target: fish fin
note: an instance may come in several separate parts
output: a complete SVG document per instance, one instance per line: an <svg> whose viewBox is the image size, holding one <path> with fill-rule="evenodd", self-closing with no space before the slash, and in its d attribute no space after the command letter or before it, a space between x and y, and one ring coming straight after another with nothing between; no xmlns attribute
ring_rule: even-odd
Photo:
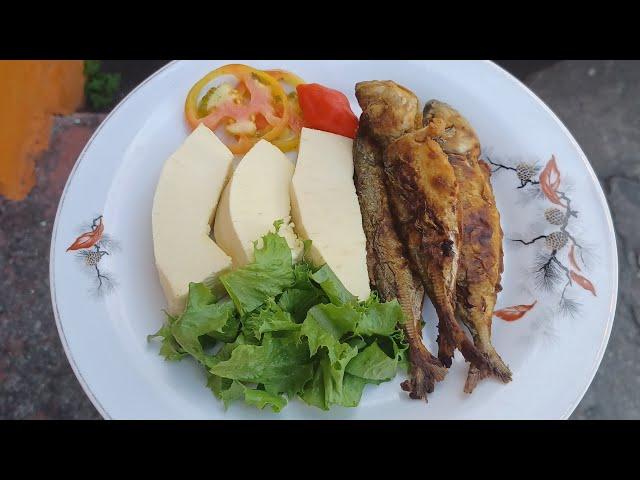
<svg viewBox="0 0 640 480"><path fill-rule="evenodd" d="M447 370L436 357L431 354L421 342L416 345L411 345L409 350L410 362L409 372L410 378L401 384L401 388L409 393L410 398L415 399L423 399L427 402L427 394L432 393L435 387L435 383L443 380L446 376Z"/></svg>
<svg viewBox="0 0 640 480"><path fill-rule="evenodd" d="M472 393L477 385L481 380L491 376L495 377L504 383L509 383L512 379L512 373L509 368L493 348L482 354L487 360L488 365L482 368L478 368L472 364L469 368L468 374L464 389L464 393Z"/></svg>
<svg viewBox="0 0 640 480"><path fill-rule="evenodd" d="M451 337L449 333L445 329L441 327L442 322L439 322L438 328L439 332L437 339L438 347L438 358L443 365L447 368L451 368L452 361L456 347L456 343Z"/></svg>
<svg viewBox="0 0 640 480"><path fill-rule="evenodd" d="M471 394L479 382L490 375L489 371L485 369L480 369L470 364L467 377L464 388L465 393Z"/></svg>
<svg viewBox="0 0 640 480"><path fill-rule="evenodd" d="M451 312L444 311L439 317L438 329L439 333L437 340L438 342L438 357L443 364L448 368L451 366L456 348L460 350L466 361L481 368L488 366L488 361L464 333Z"/></svg>

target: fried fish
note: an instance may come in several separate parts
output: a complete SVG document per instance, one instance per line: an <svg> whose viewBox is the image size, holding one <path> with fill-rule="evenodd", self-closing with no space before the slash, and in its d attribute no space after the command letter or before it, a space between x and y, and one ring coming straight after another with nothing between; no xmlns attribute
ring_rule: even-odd
<svg viewBox="0 0 640 480"><path fill-rule="evenodd" d="M426 399L426 395L433 391L435 383L444 379L447 372L438 359L429 352L422 340L422 328L421 324L424 289L419 278L412 270L403 245L396 231L390 207L382 161L383 151L387 144L420 125L421 115L417 98L409 91L391 82L363 82L356 85L356 96L363 111L354 145L354 180L358 195L367 243L367 261L371 283L379 292L383 300L398 299L406 320L403 326L409 343L410 377L402 386L415 399Z"/></svg>
<svg viewBox="0 0 640 480"><path fill-rule="evenodd" d="M438 130L431 125L404 135L389 145L384 153L383 158L392 204L402 237L408 250L410 259L420 276L439 317L438 357L445 366L450 367L456 348L460 349L466 360L478 368L485 368L487 362L464 332L456 319L454 310L459 254L459 232L460 218L458 205L459 187L452 165L440 146L433 138Z"/></svg>
<svg viewBox="0 0 640 480"><path fill-rule="evenodd" d="M480 379L493 375L505 383L511 380L511 372L495 350L491 342L492 317L497 295L501 288L500 282L503 269L502 229L490 180L490 169L484 161L480 160L480 145L477 135L467 120L448 104L433 100L426 104L423 113L423 124L431 126L433 138L447 156L459 186L457 194L460 219L459 260L456 281L455 310L458 319L462 321L471 332L475 346L488 361L483 369L471 364L464 391L471 393Z"/></svg>

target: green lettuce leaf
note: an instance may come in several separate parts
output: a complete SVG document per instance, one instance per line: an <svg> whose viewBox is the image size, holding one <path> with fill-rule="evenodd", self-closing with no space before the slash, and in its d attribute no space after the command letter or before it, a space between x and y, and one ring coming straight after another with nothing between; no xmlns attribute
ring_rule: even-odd
<svg viewBox="0 0 640 480"><path fill-rule="evenodd" d="M357 298L348 291L327 264L326 264L311 275L312 280L318 283L329 299L333 304L338 305L357 302Z"/></svg>
<svg viewBox="0 0 640 480"><path fill-rule="evenodd" d="M311 276L314 270L313 265L306 261L302 261L295 264L293 268L294 272L294 282L291 288L308 289L315 287L311 280Z"/></svg>
<svg viewBox="0 0 640 480"><path fill-rule="evenodd" d="M207 367L210 368L217 364L230 358L233 351L237 346L246 344L256 340L251 338L247 339L243 333L240 333L233 343L225 343L215 355L207 357ZM207 371L207 385L219 399L223 399L227 398L227 403L233 400L230 398L233 396L233 392L225 394L224 392L232 387L233 380L215 375Z"/></svg>
<svg viewBox="0 0 640 480"><path fill-rule="evenodd" d="M320 303L324 303L326 301L326 297L320 289L313 287L313 289L300 289L294 288L286 290L280 297L278 300L278 305L284 310L291 314L295 322L299 323L303 322L310 308Z"/></svg>
<svg viewBox="0 0 640 480"><path fill-rule="evenodd" d="M154 334L147 336L147 340L150 341L155 338L161 338L162 341L159 353L162 356L168 361L178 361L188 355L176 341L171 332L171 325L175 322L177 318L172 316L167 313L167 320L159 330Z"/></svg>
<svg viewBox="0 0 640 480"><path fill-rule="evenodd" d="M221 379L219 384L220 386L217 395L223 402L225 410L228 408L231 403L244 398L245 392L245 387L241 383L234 380L226 379ZM214 389L213 385L210 385L210 389Z"/></svg>
<svg viewBox="0 0 640 480"><path fill-rule="evenodd" d="M324 373L320 365L320 361L315 361L312 379L305 385L303 390L300 394L301 399L308 404L324 410L329 410L330 406L327 401L324 384ZM318 355L326 355L326 353L322 353Z"/></svg>
<svg viewBox="0 0 640 480"><path fill-rule="evenodd" d="M300 331L300 336L308 338L310 355L314 355L321 346L330 348L340 343L340 339L346 334L355 330L360 315L352 306L346 305L338 306L331 304L319 304L310 309Z"/></svg>
<svg viewBox="0 0 640 480"><path fill-rule="evenodd" d="M299 335L308 340L310 352L317 361L312 380L306 385L301 397L306 403L325 410L335 404L347 407L358 406L365 384L370 383L377 384L395 377L397 368L406 348L402 331L397 328L396 323L402 314L397 303L380 304L376 298L362 305L348 304L339 306L331 304L317 305L310 309ZM383 341L386 345L389 355L378 345L377 341Z"/></svg>
<svg viewBox="0 0 640 480"><path fill-rule="evenodd" d="M285 397L267 392L266 391L247 387L240 382L235 380L223 379L228 382L222 390L216 391L211 383L215 376L211 375L209 379L209 386L223 402L225 410L232 402L243 399L249 405L255 406L256 408L263 409L269 405L275 413L280 412L288 403Z"/></svg>
<svg viewBox="0 0 640 480"><path fill-rule="evenodd" d="M292 315L289 312L285 311L277 304L272 299L268 299L266 304L258 310L251 313L242 319L242 322L245 333L253 335L256 339L260 340L265 332L283 331L288 331L299 330L301 326L293 321Z"/></svg>
<svg viewBox="0 0 640 480"><path fill-rule="evenodd" d="M337 369L332 366L327 355L326 351L322 350L318 355L319 362L316 364L312 380L306 384L304 390L300 395L301 399L308 404L324 410L329 410L331 405L335 404L347 407L354 407L358 405L365 385L367 380L346 373L341 369Z"/></svg>
<svg viewBox="0 0 640 480"><path fill-rule="evenodd" d="M356 407L359 403L365 386L368 382L366 380L348 373L345 373L343 381L342 400L338 403L342 406L347 407Z"/></svg>
<svg viewBox="0 0 640 480"><path fill-rule="evenodd" d="M255 258L254 262L238 269L221 275L220 280L234 303L241 316L251 312L265 303L268 298L274 298L294 283L294 277L291 252L285 239L274 233L268 233L263 237L263 245L262 249L254 248Z"/></svg>
<svg viewBox="0 0 640 480"><path fill-rule="evenodd" d="M328 350L328 357L323 359L320 363L321 368L323 372L325 396L326 401L328 405L337 404L342 404L344 395L343 386L343 382L345 374L345 368L354 357L358 354L357 350L345 343L340 343L333 348Z"/></svg>
<svg viewBox="0 0 640 480"><path fill-rule="evenodd" d="M313 357L321 348L320 361L311 384L303 394L304 400L323 409L329 408L331 404L341 404L343 400L343 380L346 366L358 353L358 349L348 343L342 343L341 338L346 334L354 331L360 314L350 305L337 306L332 304L320 304L310 309L299 334L307 339L310 353Z"/></svg>
<svg viewBox="0 0 640 480"><path fill-rule="evenodd" d="M352 375L367 380L378 381L386 381L395 377L398 365L398 356L391 358L380 348L377 342L374 342L356 355L349 363L346 367L346 372Z"/></svg>
<svg viewBox="0 0 640 480"><path fill-rule="evenodd" d="M284 310L290 313L297 323L301 323L305 318L309 309L315 305L321 303L326 303L328 300L324 292L311 281L311 275L313 271L312 265L306 262L301 262L294 265L294 283L291 288L285 290L278 300L278 305Z"/></svg>
<svg viewBox="0 0 640 480"><path fill-rule="evenodd" d="M276 394L285 393L290 397L301 391L304 385L312 376L312 365L310 361L308 346L303 342L298 342L297 333L279 332L281 336L276 336L276 333L266 333L263 337L262 345L239 345L233 350L229 359L218 363L210 369L211 373L218 376L243 382L249 382L263 385L266 391Z"/></svg>
<svg viewBox="0 0 640 480"><path fill-rule="evenodd" d="M351 346L358 349L359 351L363 349L368 345L367 341L364 340L364 338L358 336L354 336L347 339L347 343Z"/></svg>
<svg viewBox="0 0 640 480"><path fill-rule="evenodd" d="M395 332L388 337L388 340L392 342L393 354L398 360L398 367L404 370L404 371L408 371L409 366L408 351L409 347L406 341L404 332L402 329L398 328Z"/></svg>
<svg viewBox="0 0 640 480"><path fill-rule="evenodd" d="M187 352L202 363L207 364L207 359L198 337L206 335L220 334L221 338L230 339L237 334L238 326L237 318L234 321L235 309L231 301L224 299L217 303L209 288L200 283L190 283L187 304L184 312L171 326L171 332L177 343Z"/></svg>
<svg viewBox="0 0 640 480"><path fill-rule="evenodd" d="M358 324L355 333L359 335L372 335L389 336L397 329L397 325L403 321L403 315L402 310L397 300L393 300L389 302L381 303L375 298L366 308L363 315Z"/></svg>
<svg viewBox="0 0 640 480"><path fill-rule="evenodd" d="M244 393L244 399L247 404L252 405L260 409L264 409L267 405L271 406L272 410L277 413L281 411L288 403L286 398L281 395L272 394L263 390L245 388Z"/></svg>
<svg viewBox="0 0 640 480"><path fill-rule="evenodd" d="M229 343L234 341L238 334L240 329L240 320L236 314L230 316L220 332L215 330L211 332L207 333L207 336L215 340L222 342ZM228 304L233 305L229 298L219 302L219 304L223 302ZM226 305L225 308L229 308ZM235 313L235 306L234 311Z"/></svg>

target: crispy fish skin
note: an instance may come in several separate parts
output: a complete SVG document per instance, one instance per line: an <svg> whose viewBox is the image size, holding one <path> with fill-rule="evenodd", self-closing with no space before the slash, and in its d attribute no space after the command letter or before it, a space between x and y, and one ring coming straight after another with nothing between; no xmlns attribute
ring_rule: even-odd
<svg viewBox="0 0 640 480"><path fill-rule="evenodd" d="M385 134L377 136L369 130L371 119L381 115L388 121L390 117L384 114L384 106L373 93L379 86L379 82L364 82L356 85L356 95L363 110L359 128L354 144L354 180L359 201L367 243L367 262L371 283L378 291L383 300L398 299L406 320L403 326L409 343L410 368L410 379L402 383L402 388L409 392L411 399L426 399L427 394L433 391L435 383L444 379L447 369L431 354L423 343L421 323L424 289L418 276L412 271L403 245L396 231L391 213L382 163L382 144L387 143L389 136ZM396 110L396 122L387 122L387 129L394 135L398 136L413 128L420 120L418 100L410 98L411 92L404 90L399 91L405 99L390 99L397 107L399 102L403 110Z"/></svg>
<svg viewBox="0 0 640 480"><path fill-rule="evenodd" d="M402 388L409 392L410 397L416 399L426 399L427 394L434 390L435 383L444 379L446 370L437 359L431 354L423 343L421 323L424 289L420 281L412 271L405 255L404 248L395 231L388 201L381 162L380 149L360 131L354 143L354 178L362 213L363 225L367 240L367 263L372 284L378 291L382 299L386 301L396 298L401 306L406 320L403 326L409 345L410 369L410 379L402 383Z"/></svg>
<svg viewBox="0 0 640 480"><path fill-rule="evenodd" d="M500 281L503 268L503 234L490 180L490 170L487 164L479 159L480 145L477 135L467 120L447 104L433 100L426 104L423 113L423 122L431 126L435 139L447 155L459 185L464 186L458 190L458 207L461 218L460 243L460 256L456 281L456 315L471 332L476 347L488 360L488 367L482 368L470 367L464 392L471 393L480 379L493 375L505 383L511 380L511 371L497 353L491 342L492 317L498 293L501 289Z"/></svg>
<svg viewBox="0 0 640 480"><path fill-rule="evenodd" d="M439 316L438 357L445 366L450 367L456 347L460 349L466 360L479 369L486 368L487 361L465 334L456 319L454 309L459 250L459 225L460 219L458 206L459 186L452 166L439 144L432 138L438 131L432 125L401 136L387 147L382 157L388 181L391 203L410 258L417 270Z"/></svg>

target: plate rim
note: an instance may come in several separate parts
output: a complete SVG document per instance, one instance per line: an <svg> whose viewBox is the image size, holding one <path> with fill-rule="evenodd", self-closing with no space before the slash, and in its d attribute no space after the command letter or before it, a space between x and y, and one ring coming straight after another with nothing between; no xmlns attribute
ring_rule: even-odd
<svg viewBox="0 0 640 480"><path fill-rule="evenodd" d="M605 215L609 236L613 239L612 246L612 273L613 278L612 293L609 308L610 313L595 361L592 368L589 380L583 389L560 417L560 421L568 419L583 398L591 385L600 366L609 342L617 307L619 276L619 264L617 246L617 239L610 208L602 186L596 174L586 155L570 131L562 121L544 101L532 91L529 87L506 70L491 60L481 60L481 63L488 65L511 82L515 84L537 103L563 132L575 148L592 181L597 185L598 198L605 207ZM100 415L106 420L113 419L90 388L77 365L68 343L61 320L61 316L58 309L54 278L55 264L55 247L60 216L68 189L74 178L77 171L85 156L88 149L109 119L132 97L148 83L166 70L181 62L181 60L173 60L154 72L146 78L122 99L106 116L91 136L79 154L70 172L59 200L51 236L49 255L49 278L51 302L58 335L68 362L82 389Z"/></svg>

